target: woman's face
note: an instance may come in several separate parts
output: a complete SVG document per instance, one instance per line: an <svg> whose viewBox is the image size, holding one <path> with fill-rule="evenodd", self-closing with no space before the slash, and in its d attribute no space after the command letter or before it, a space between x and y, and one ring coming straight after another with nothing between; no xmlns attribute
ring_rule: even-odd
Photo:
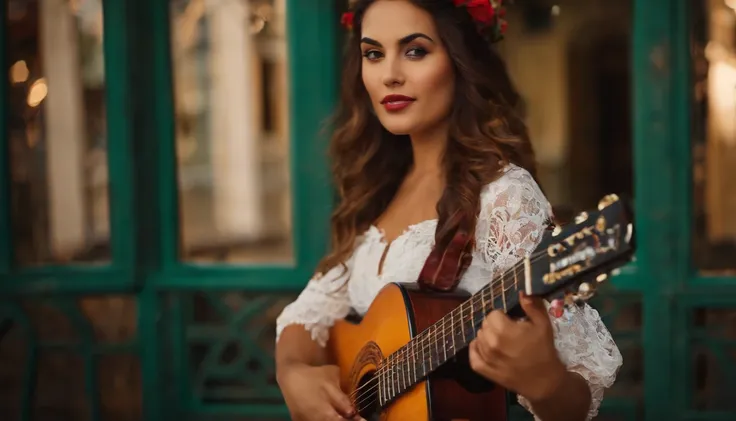
<svg viewBox="0 0 736 421"><path fill-rule="evenodd" d="M454 73L451 60L439 37L434 21L429 13L405 0L379 0L370 6L365 13L362 21L361 50L363 56L362 67L362 78L374 109L382 125L390 132L396 134L421 134L440 127L449 117L454 93Z"/></svg>

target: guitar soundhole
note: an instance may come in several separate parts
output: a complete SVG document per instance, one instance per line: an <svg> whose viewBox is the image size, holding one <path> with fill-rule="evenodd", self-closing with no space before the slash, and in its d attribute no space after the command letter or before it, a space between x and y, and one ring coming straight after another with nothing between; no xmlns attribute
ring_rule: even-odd
<svg viewBox="0 0 736 421"><path fill-rule="evenodd" d="M355 401L355 404L361 416L368 421L380 421L381 415L378 400L378 393L377 380L371 372L362 377L358 385Z"/></svg>

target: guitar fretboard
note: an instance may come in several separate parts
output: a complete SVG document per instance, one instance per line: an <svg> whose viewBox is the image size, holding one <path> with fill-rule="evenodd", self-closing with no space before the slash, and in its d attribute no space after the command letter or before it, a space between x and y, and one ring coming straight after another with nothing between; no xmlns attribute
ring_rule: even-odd
<svg viewBox="0 0 736 421"><path fill-rule="evenodd" d="M505 312L518 304L518 292L524 288L524 262L520 262L501 276L498 280L487 285L462 304L416 336L404 346L384 359L382 366L377 372L378 382L377 398L380 406L384 406L412 386L453 357L461 350L468 346L475 337L486 315L494 309L501 309Z"/></svg>

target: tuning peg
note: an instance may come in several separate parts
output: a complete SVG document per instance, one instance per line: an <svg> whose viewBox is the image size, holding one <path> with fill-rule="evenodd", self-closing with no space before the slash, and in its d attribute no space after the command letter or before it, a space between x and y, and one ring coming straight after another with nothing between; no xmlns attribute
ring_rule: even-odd
<svg viewBox="0 0 736 421"><path fill-rule="evenodd" d="M611 276L616 276L620 275L621 271L620 269L613 269L611 272Z"/></svg>
<svg viewBox="0 0 736 421"><path fill-rule="evenodd" d="M552 233L552 236L556 236L560 234L562 230L562 227L558 225L556 225Z"/></svg>
<svg viewBox="0 0 736 421"><path fill-rule="evenodd" d="M605 217L601 214L596 221L596 226L595 224L596 230L600 233L604 233L606 229L607 223Z"/></svg>
<svg viewBox="0 0 736 421"><path fill-rule="evenodd" d="M584 283L581 283L578 289L578 293L577 295L580 299L585 300L587 300L593 296L595 292L595 288L590 284L586 282L582 282Z"/></svg>
<svg viewBox="0 0 736 421"><path fill-rule="evenodd" d="M599 201L598 206L598 210L602 211L604 208L618 201L619 197L615 194L610 194L605 196Z"/></svg>
<svg viewBox="0 0 736 421"><path fill-rule="evenodd" d="M596 281L599 283L605 282L608 278L608 274L604 273L602 273L596 277Z"/></svg>
<svg viewBox="0 0 736 421"><path fill-rule="evenodd" d="M575 217L575 223L578 224L579 224L587 220L588 216L589 216L587 212L583 211Z"/></svg>

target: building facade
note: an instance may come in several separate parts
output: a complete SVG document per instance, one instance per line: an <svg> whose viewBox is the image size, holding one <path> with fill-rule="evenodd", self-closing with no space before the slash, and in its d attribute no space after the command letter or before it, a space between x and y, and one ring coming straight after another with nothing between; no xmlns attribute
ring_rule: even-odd
<svg viewBox="0 0 736 421"><path fill-rule="evenodd" d="M6 0L0 13L3 26L0 47L5 82L0 85L0 369L0 418L6 420L289 419L273 375L274 318L305 284L327 247L329 214L334 201L326 155L328 119L335 104L344 34L338 24L346 0ZM568 220L612 191L634 199L638 259L605 285L593 302L618 341L625 363L602 408L600 420L736 420L736 160L733 87L736 82L736 6L731 0L518 0L508 9L509 33L499 49L524 100L524 111L537 154L542 184L559 216ZM527 413L513 413L513 420L529 419Z"/></svg>

